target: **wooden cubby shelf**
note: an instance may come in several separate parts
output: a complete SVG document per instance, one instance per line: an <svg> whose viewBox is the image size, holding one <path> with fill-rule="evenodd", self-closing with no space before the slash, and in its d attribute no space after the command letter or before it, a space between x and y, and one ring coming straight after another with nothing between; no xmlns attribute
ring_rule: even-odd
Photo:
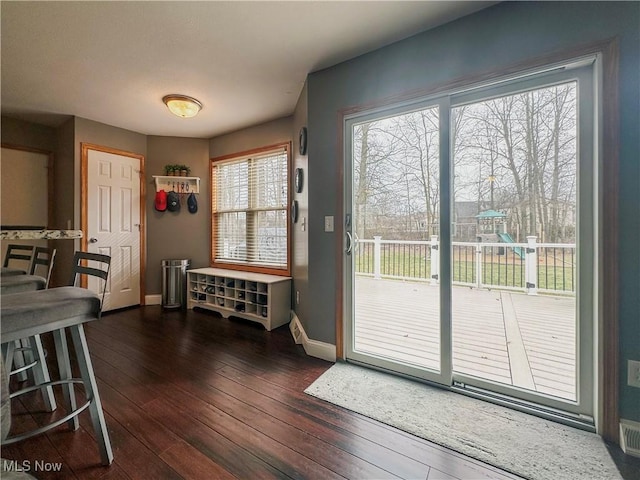
<svg viewBox="0 0 640 480"><path fill-rule="evenodd" d="M289 322L291 307L291 278L287 277L213 268L187 270L188 308L192 309L196 307L216 311L226 318L233 316L242 318L260 323L269 331Z"/></svg>

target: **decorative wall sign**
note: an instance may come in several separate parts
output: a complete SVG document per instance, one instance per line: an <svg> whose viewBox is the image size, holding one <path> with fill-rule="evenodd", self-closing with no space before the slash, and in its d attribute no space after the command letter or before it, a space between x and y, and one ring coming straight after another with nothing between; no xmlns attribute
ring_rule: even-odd
<svg viewBox="0 0 640 480"><path fill-rule="evenodd" d="M303 127L300 129L299 138L299 151L301 155L306 155L307 151L307 127Z"/></svg>
<svg viewBox="0 0 640 480"><path fill-rule="evenodd" d="M302 168L296 168L295 171L294 178L294 182L295 192L297 193L301 193L303 188L304 177L303 170Z"/></svg>

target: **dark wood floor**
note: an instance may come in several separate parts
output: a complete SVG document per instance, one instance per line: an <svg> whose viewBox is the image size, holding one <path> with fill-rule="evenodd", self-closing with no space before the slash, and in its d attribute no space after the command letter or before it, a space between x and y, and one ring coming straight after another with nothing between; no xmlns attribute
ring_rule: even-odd
<svg viewBox="0 0 640 480"><path fill-rule="evenodd" d="M80 430L73 432L61 427L38 437L3 448L1 457L27 463L39 479L226 479L291 478L324 479L341 478L364 479L402 478L413 479L506 479L514 476L370 419L304 394L303 390L332 364L306 356L301 346L295 345L286 326L268 333L259 325L221 317L205 312L166 312L157 307L147 307L110 314L86 327L87 335L114 452L114 463L109 467L101 467L89 417L83 413ZM39 395L32 395L20 403L14 402L14 432L60 415L61 406L52 414L42 413ZM58 464L61 472L45 472L42 467L55 468Z"/></svg>

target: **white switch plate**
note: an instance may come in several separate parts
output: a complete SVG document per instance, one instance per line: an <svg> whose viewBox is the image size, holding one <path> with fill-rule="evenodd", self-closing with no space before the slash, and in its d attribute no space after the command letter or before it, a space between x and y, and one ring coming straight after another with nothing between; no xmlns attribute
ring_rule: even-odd
<svg viewBox="0 0 640 480"><path fill-rule="evenodd" d="M628 385L631 386L640 388L640 361L628 360Z"/></svg>
<svg viewBox="0 0 640 480"><path fill-rule="evenodd" d="M333 232L334 230L334 216L325 216L324 219L324 223L325 227L324 228L325 232Z"/></svg>

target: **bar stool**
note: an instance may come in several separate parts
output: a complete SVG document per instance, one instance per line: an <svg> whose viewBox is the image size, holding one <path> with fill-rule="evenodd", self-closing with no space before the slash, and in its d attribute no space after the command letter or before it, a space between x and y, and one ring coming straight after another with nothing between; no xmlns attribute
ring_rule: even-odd
<svg viewBox="0 0 640 480"><path fill-rule="evenodd" d="M43 247L35 247L32 258L29 271L29 275L37 275L42 276L45 280L45 288L48 288L49 283L54 264L54 260L56 255L57 250L55 248ZM44 272L41 267L44 267Z"/></svg>
<svg viewBox="0 0 640 480"><path fill-rule="evenodd" d="M39 334L35 336L17 341L13 344L3 344L3 357L10 376L16 376L21 381L27 380L27 372L32 373L33 383L37 385L45 384L50 381L50 377L45 359L46 354ZM28 275L13 275L0 278L0 294L4 295L39 290L47 288L53 267L57 249L44 247L36 247L32 256ZM48 411L53 411L57 408L53 391L50 386L42 389L43 400ZM44 276L35 275L36 272Z"/></svg>
<svg viewBox="0 0 640 480"><path fill-rule="evenodd" d="M1 277L16 275L22 275L26 274L31 265L34 250L34 246L30 245L8 244L7 250L1 272ZM10 263L14 266L17 260L20 263L28 262L28 268L24 269L9 265Z"/></svg>
<svg viewBox="0 0 640 480"><path fill-rule="evenodd" d="M66 423L73 431L79 427L78 415L87 408L91 417L103 465L109 465L113 459L113 454L86 340L83 323L100 319L111 261L110 256L83 252L75 252L71 286L7 295L3 297L0 313L2 317L1 331L3 344L49 332L53 333L60 380L50 381L45 385L52 386L61 385L67 411L65 416L49 424L29 432L22 433L3 440L2 444L9 444L21 441ZM102 282L100 296L84 288L76 287L77 280L83 275L98 277ZM66 336L67 330L71 335L81 378L73 378ZM86 402L78 407L74 388L75 384L83 384ZM44 387L36 385L11 393L11 399ZM92 262L100 266L84 265L88 262Z"/></svg>

